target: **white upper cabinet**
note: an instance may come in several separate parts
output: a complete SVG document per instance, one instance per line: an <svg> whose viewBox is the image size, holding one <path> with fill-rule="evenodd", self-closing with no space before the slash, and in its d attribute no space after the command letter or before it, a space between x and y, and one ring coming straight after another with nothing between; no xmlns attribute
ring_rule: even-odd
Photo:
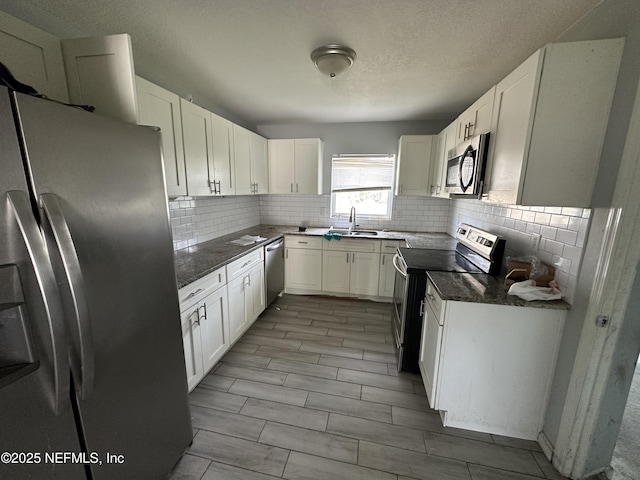
<svg viewBox="0 0 640 480"><path fill-rule="evenodd" d="M215 184L213 189L215 195L235 195L235 161L233 135L233 123L211 112L212 149L212 153L213 157L212 162L213 169L212 176L212 180Z"/></svg>
<svg viewBox="0 0 640 480"><path fill-rule="evenodd" d="M68 86L70 103L94 105L97 113L131 123L136 123L138 119L136 95L136 86L130 36L126 34L118 34L101 37L94 37L62 40L61 42Z"/></svg>
<svg viewBox="0 0 640 480"><path fill-rule="evenodd" d="M406 135L400 137L397 166L396 185L395 195L404 196L426 196L431 195L431 163L436 153L437 143L437 136L433 135Z"/></svg>
<svg viewBox="0 0 640 480"><path fill-rule="evenodd" d="M187 186L188 194L192 196L209 196L214 194L215 186L211 174L213 170L213 159L211 114L203 108L180 98L185 162L186 166Z"/></svg>
<svg viewBox="0 0 640 480"><path fill-rule="evenodd" d="M236 195L244 195L253 193L253 183L251 177L251 140L250 131L246 129L234 124L233 127L234 143L235 161Z"/></svg>
<svg viewBox="0 0 640 480"><path fill-rule="evenodd" d="M267 139L255 133L251 132L251 177L254 184L254 193L261 194L269 193L268 174L268 166Z"/></svg>
<svg viewBox="0 0 640 480"><path fill-rule="evenodd" d="M268 192L267 168L266 139L240 126L233 124L233 136L234 142L235 164L236 195L243 195Z"/></svg>
<svg viewBox="0 0 640 480"><path fill-rule="evenodd" d="M57 38L18 19L0 11L0 58L16 79L35 88L38 92L50 98L64 102L68 102L68 95L60 42Z"/></svg>
<svg viewBox="0 0 640 480"><path fill-rule="evenodd" d="M491 130L491 126L496 88L495 86L483 95L460 115L457 120L456 139L456 145L472 137L480 134L487 133Z"/></svg>
<svg viewBox="0 0 640 480"><path fill-rule="evenodd" d="M552 44L538 51L496 86L487 171L485 181L488 201L494 203L529 205L589 207L593 190L617 77L624 41L619 39Z"/></svg>
<svg viewBox="0 0 640 480"><path fill-rule="evenodd" d="M306 138L304 139L282 139L268 140L269 156L269 193L279 193L322 194L322 141L317 138Z"/></svg>
<svg viewBox="0 0 640 480"><path fill-rule="evenodd" d="M432 163L431 186L431 195L435 197L446 198L450 197L449 193L445 190L446 182L448 152L456 146L456 141L457 121L454 121L441 132L438 136L438 141L436 155Z"/></svg>
<svg viewBox="0 0 640 480"><path fill-rule="evenodd" d="M168 196L182 196L187 195L187 189L182 136L182 122L180 108L180 100L177 95L139 77L136 77L136 81L138 105L138 123L142 125L150 125L159 127L161 131L166 187Z"/></svg>

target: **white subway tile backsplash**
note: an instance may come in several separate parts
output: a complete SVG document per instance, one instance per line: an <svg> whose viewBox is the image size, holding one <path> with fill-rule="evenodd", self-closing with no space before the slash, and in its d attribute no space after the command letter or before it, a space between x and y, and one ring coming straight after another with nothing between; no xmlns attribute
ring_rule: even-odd
<svg viewBox="0 0 640 480"><path fill-rule="evenodd" d="M394 197L392 219L386 221L357 218L361 228L382 229L423 232L448 232L453 236L458 225L464 222L504 236L507 240L507 256L535 254L544 262L552 264L557 263L557 279L568 303L572 302L589 225L590 209L560 207L527 207L494 205L476 200L456 199L450 200L426 197ZM304 224L313 227L345 227L349 225L348 218L330 218L330 195L252 195L248 196L195 198L183 197L170 201L169 206L175 250L183 248L259 224L292 225ZM542 236L537 252L530 247L532 238L536 233Z"/></svg>
<svg viewBox="0 0 640 480"><path fill-rule="evenodd" d="M552 265L557 263L556 277L567 302L572 303L589 225L590 209L559 207L549 207L489 206L482 201L456 199L451 201L448 232L453 235L459 223L466 222L502 236L507 239L506 256L519 256L534 254L544 262ZM530 247L531 236L538 233L542 236L537 252Z"/></svg>

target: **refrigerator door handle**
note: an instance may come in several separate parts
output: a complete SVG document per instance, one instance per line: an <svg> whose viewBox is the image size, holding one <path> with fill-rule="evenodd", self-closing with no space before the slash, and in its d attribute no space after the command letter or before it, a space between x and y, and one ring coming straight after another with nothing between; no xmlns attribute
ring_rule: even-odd
<svg viewBox="0 0 640 480"><path fill-rule="evenodd" d="M73 314L74 320L73 325L69 325L72 336L70 362L73 375L77 383L76 388L81 399L85 400L89 398L94 389L95 359L90 319L82 272L74 243L57 196L51 193L40 195L41 206L48 221L51 233L59 254L67 288L62 292L63 298L63 305Z"/></svg>
<svg viewBox="0 0 640 480"><path fill-rule="evenodd" d="M43 311L46 316L52 350L50 359L52 375L52 393L51 404L54 415L58 415L68 409L70 402L69 394L70 384L67 363L68 353L63 311L59 304L59 294L56 280L47 251L46 245L34 217L30 200L28 194L22 191L9 191L7 195L8 202L16 219L34 271L38 286L40 300L44 306Z"/></svg>

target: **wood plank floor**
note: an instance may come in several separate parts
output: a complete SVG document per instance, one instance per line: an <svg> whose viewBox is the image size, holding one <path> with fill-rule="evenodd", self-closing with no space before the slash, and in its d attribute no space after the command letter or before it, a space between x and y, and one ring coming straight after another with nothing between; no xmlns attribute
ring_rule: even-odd
<svg viewBox="0 0 640 480"><path fill-rule="evenodd" d="M544 456L537 443L441 426L439 414L429 408L420 375L397 373L396 355L391 324L391 305L372 302L322 297L285 295L274 302L190 395L194 432L193 444L169 476L170 480L285 479L300 480L376 479L393 480L503 480L562 479Z"/></svg>

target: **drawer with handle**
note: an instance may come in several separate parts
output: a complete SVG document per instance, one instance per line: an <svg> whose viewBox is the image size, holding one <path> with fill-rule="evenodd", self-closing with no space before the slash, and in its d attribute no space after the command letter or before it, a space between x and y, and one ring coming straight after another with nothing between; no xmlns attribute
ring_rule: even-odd
<svg viewBox="0 0 640 480"><path fill-rule="evenodd" d="M227 276L227 281L229 282L240 276L253 267L253 266L264 262L264 248L262 247L253 251L230 263L226 266Z"/></svg>
<svg viewBox="0 0 640 480"><path fill-rule="evenodd" d="M322 247L322 237L309 235L305 236L301 235L285 235L285 248L319 249L323 248Z"/></svg>
<svg viewBox="0 0 640 480"><path fill-rule="evenodd" d="M180 307L181 309L188 305L198 301L205 296L227 283L226 272L225 266L218 269L195 281L180 289L179 290L179 295Z"/></svg>

